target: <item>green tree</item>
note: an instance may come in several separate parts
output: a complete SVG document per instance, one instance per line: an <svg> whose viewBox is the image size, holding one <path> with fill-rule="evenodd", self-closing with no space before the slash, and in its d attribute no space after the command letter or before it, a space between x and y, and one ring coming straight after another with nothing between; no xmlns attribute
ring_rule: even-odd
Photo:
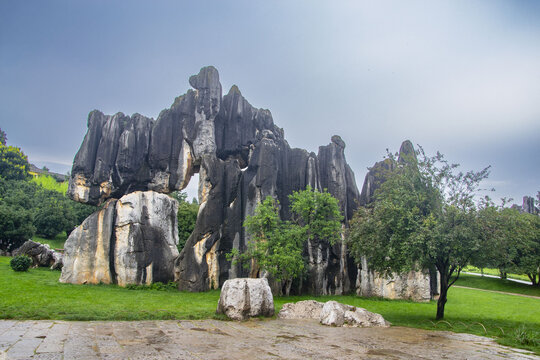
<svg viewBox="0 0 540 360"><path fill-rule="evenodd" d="M11 146L7 146L0 143L0 176L6 179L21 180L26 180L29 176L29 163L28 165L27 157L19 148Z"/></svg>
<svg viewBox="0 0 540 360"><path fill-rule="evenodd" d="M457 165L448 163L440 153L433 157L427 157L421 148L417 153L420 160L397 162L392 154L388 154L395 167L388 175L387 179L375 193L375 201L365 208L360 208L351 221L347 239L351 255L359 262L365 255L370 268L385 274L393 272L400 273L413 269L419 266L425 268L435 267L440 275L440 288L436 319L442 319L449 289L459 277L461 271L479 251L480 243L476 226L476 212L474 197L481 181L489 175L489 167L478 172L470 171L466 173L456 172Z"/></svg>
<svg viewBox="0 0 540 360"><path fill-rule="evenodd" d="M519 242L518 240L515 247L516 255L513 262L513 264L508 268L513 272L520 274L526 274L529 278L534 286L540 286L540 218L538 215L526 213L519 214L519 224L517 228Z"/></svg>
<svg viewBox="0 0 540 360"><path fill-rule="evenodd" d="M290 208L292 215L292 221L283 221L279 214L279 202L268 196L262 203L258 205L253 216L248 216L244 223L249 239L246 250L241 254L236 250L231 251L229 258L242 263L246 268L250 268L250 277L259 277L265 271L282 284L281 292L288 296L294 280L300 277L305 273L306 261L303 256L304 243L309 240L327 241L333 244L341 238L341 223L342 217L337 199L333 198L327 191L319 192L308 186L305 190L294 192L290 196Z"/></svg>
<svg viewBox="0 0 540 360"><path fill-rule="evenodd" d="M69 210L71 209L67 203L67 199L62 199L62 195L44 191L39 194L42 199L38 206L34 209L35 213L34 218L34 224L37 234L48 239L53 239L60 233L65 230L68 229L73 221L73 217Z"/></svg>
<svg viewBox="0 0 540 360"><path fill-rule="evenodd" d="M3 131L0 127L0 144L5 145L6 145L7 141L7 136L5 132L6 131Z"/></svg>
<svg viewBox="0 0 540 360"><path fill-rule="evenodd" d="M2 203L0 206L0 249L7 251L12 251L16 249L33 236L35 229L33 225L33 219L31 211L19 206L12 206Z"/></svg>
<svg viewBox="0 0 540 360"><path fill-rule="evenodd" d="M325 190L321 192L314 190L308 185L305 190L293 192L289 197L291 203L290 207L293 222L299 226L303 235L307 241L314 239L327 241L332 245L337 241L341 239L341 222L343 218L340 211L338 200Z"/></svg>
<svg viewBox="0 0 540 360"><path fill-rule="evenodd" d="M501 279L505 279L507 273L517 257L517 246L519 242L519 223L520 213L515 209L496 206L488 199L483 201L484 205L479 208L477 220L478 224L478 235L482 244L483 250L472 262L471 264L480 268L486 267L499 269Z"/></svg>
<svg viewBox="0 0 540 360"><path fill-rule="evenodd" d="M284 294L289 295L293 280L299 277L304 273L305 265L302 253L304 240L299 227L282 220L279 215L279 203L269 196L255 209L254 215L246 218L244 225L250 238L247 244L247 248L241 255L236 248L232 250L228 257L233 263L240 262L246 268L250 268L250 277L255 278L259 277L262 272L266 272L278 281L283 282Z"/></svg>
<svg viewBox="0 0 540 360"><path fill-rule="evenodd" d="M177 215L178 223L178 228L179 242L177 246L179 253L183 249L187 240L195 228L199 207L195 197L190 204L187 200L187 192L171 192L171 197L175 198L179 203L178 211Z"/></svg>

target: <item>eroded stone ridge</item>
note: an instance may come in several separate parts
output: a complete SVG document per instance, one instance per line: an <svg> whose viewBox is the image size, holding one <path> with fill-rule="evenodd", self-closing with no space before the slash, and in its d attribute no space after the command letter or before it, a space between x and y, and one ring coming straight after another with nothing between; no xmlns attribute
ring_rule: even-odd
<svg viewBox="0 0 540 360"><path fill-rule="evenodd" d="M174 263L178 255L177 245L178 241L177 216L178 202L166 195L151 191L146 192L136 192L123 196L119 200L111 199L106 202L102 209L93 214L71 233L65 244L64 264L60 281L66 283L87 284L112 283L124 286L131 284L141 285L156 282L165 282L174 281L176 275Z"/></svg>
<svg viewBox="0 0 540 360"><path fill-rule="evenodd" d="M358 203L359 194L352 171L344 157L345 142L338 136L333 136L329 145L320 147L317 154L301 149L291 148L285 139L283 130L275 125L269 110L253 108L234 85L224 97L217 70L207 66L189 79L193 89L175 99L171 107L162 111L156 121L138 114L127 116L121 113L110 116L97 111L91 112L88 119L88 131L74 161L68 194L72 199L85 203L100 204L111 198L117 198L135 191L151 190L163 193L184 189L194 173L199 172L199 197L200 209L195 228L177 262L179 273L179 288L183 290L200 291L221 286L227 279L246 276L249 271L238 265L232 266L224 255L234 248L244 252L249 239L242 226L244 220L267 195L280 200L282 219L290 219L288 195L309 185L318 190L326 189L339 200L347 222ZM318 294L346 293L356 281L356 268L346 254L346 247L341 244L330 246L325 240L314 240L306 246L305 251L309 261L309 277L297 287L300 291Z"/></svg>

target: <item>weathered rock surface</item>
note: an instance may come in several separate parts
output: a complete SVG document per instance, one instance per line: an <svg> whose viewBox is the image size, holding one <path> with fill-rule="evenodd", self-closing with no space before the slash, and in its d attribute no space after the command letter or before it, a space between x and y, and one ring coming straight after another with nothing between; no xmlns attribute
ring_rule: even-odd
<svg viewBox="0 0 540 360"><path fill-rule="evenodd" d="M93 214L71 233L65 244L64 263L60 282L82 284L113 283L123 286L130 284L149 284L155 282L175 281L176 271L174 264L178 254L177 246L178 240L177 217L178 203L168 196L151 191L142 192L138 191L124 196L117 200L112 199L107 201L102 209Z"/></svg>
<svg viewBox="0 0 540 360"><path fill-rule="evenodd" d="M114 251L114 243L110 244L113 237L116 200L112 199L105 203L102 209L95 212L91 215L78 227L73 230L64 245L64 264L59 282L67 283L82 284L97 284L102 283L107 284L114 283L114 271L111 271L111 261Z"/></svg>
<svg viewBox="0 0 540 360"><path fill-rule="evenodd" d="M428 302L432 297L432 291L430 281L430 274L428 270L420 271L412 271L402 274L393 274L390 276L384 276L367 268L367 261L363 258L362 265L359 269L359 274L357 280L356 292L359 296L372 297L381 297L391 299L406 299L421 302Z"/></svg>
<svg viewBox="0 0 540 360"><path fill-rule="evenodd" d="M62 268L62 258L63 258L62 254L56 251L52 250L48 244L43 244L29 240L24 243L20 247L13 251L13 256L25 255L31 258L34 266L49 267L52 269L58 269Z"/></svg>
<svg viewBox="0 0 540 360"><path fill-rule="evenodd" d="M365 296L373 296L394 299L408 299L416 301L429 301L434 292L430 285L430 275L428 271L414 271L404 274L393 274L389 277L383 276L373 271L368 268L365 257L358 268L358 275L356 279L356 291L358 295ZM417 160L415 150L412 143L407 139L401 145L397 161L388 159L375 163L366 176L364 182L359 202L361 206L365 206L374 201L374 196L375 192L384 182L398 164L408 164L415 167ZM435 283L434 287L436 288L436 279Z"/></svg>
<svg viewBox="0 0 540 360"><path fill-rule="evenodd" d="M162 111L155 121L138 114L127 116L121 113L110 116L97 111L91 112L88 119L88 131L74 161L68 194L73 199L84 203L99 204L110 198L117 198L138 190L152 190L165 193L185 188L194 173L199 173L199 199L200 209L195 228L177 262L179 273L179 288L183 290L201 291L222 286L227 279L245 276L250 272L226 260L225 254L234 248L243 253L249 240L242 225L245 219L267 195L280 200L282 219L290 219L288 195L309 185L318 190L326 189L340 201L340 205L347 222L358 203L359 194L352 171L346 162L344 152L345 144L339 136L333 136L329 145L320 147L318 154L291 148L285 139L283 130L275 125L269 110L254 108L242 95L235 85L223 97L218 71L212 67L206 67L189 79L193 89L175 99L171 107ZM339 244L330 247L329 242L316 240L306 245L305 253L309 260L309 277L295 290L319 294L338 294L350 291L355 282L356 266L347 258L345 245Z"/></svg>
<svg viewBox="0 0 540 360"><path fill-rule="evenodd" d="M321 310L320 319L321 324L331 326L370 327L388 327L391 325L379 314L373 313L361 308L339 303L335 301L327 301Z"/></svg>
<svg viewBox="0 0 540 360"><path fill-rule="evenodd" d="M523 199L522 211L528 213L533 214L537 214L539 213L539 209L535 206L535 199L532 197L528 196L524 196Z"/></svg>
<svg viewBox="0 0 540 360"><path fill-rule="evenodd" d="M352 306L333 301L329 301L325 303L319 302L312 300L308 300L295 303L285 303L278 314L278 318L285 319L314 319L325 325L331 326L370 327L376 326L379 327L389 327L390 323L385 320L380 314L370 312L365 309Z"/></svg>
<svg viewBox="0 0 540 360"><path fill-rule="evenodd" d="M278 318L285 319L320 319L321 313L324 303L313 300L306 300L293 303L288 303L284 304L278 314Z"/></svg>
<svg viewBox="0 0 540 360"><path fill-rule="evenodd" d="M260 278L256 279L248 278L237 278L225 281L221 291L220 297L217 309L217 314L224 314L234 320L245 320L250 317L263 316L269 317L274 315L274 306L272 293L270 287L266 278Z"/></svg>

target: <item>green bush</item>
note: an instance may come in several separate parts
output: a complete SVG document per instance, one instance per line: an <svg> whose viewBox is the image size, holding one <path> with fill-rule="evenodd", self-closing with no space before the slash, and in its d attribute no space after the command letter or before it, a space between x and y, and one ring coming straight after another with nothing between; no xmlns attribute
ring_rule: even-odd
<svg viewBox="0 0 540 360"><path fill-rule="evenodd" d="M11 268L15 271L20 272L28 271L28 270L32 263L32 261L29 257L22 255L20 256L15 256L15 257L11 259L10 264Z"/></svg>

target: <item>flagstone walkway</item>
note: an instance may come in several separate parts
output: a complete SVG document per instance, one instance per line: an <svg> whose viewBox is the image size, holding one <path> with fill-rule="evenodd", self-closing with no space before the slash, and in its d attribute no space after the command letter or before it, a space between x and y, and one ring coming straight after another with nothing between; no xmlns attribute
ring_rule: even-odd
<svg viewBox="0 0 540 360"><path fill-rule="evenodd" d="M340 328L323 326L314 321L290 320L257 320L242 322L207 320L198 321L76 322L54 321L21 321L1 320L0 325L0 360L11 359L76 359L80 360L103 359L328 359L540 359L530 353L501 346L486 338L472 335L430 331L402 327L380 328Z"/></svg>

